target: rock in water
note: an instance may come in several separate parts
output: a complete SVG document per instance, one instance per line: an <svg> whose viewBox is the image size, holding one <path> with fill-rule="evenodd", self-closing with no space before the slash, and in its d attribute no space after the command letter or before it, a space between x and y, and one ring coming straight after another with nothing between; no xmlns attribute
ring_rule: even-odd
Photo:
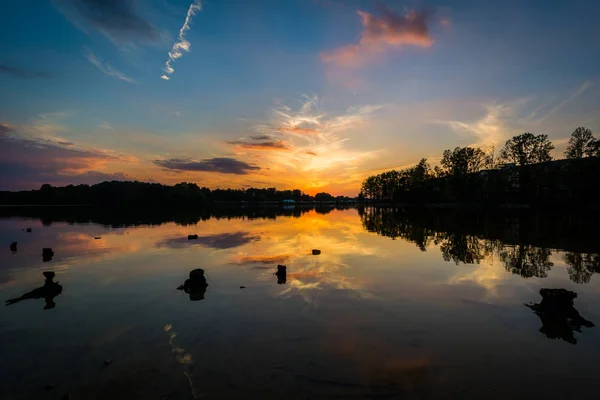
<svg viewBox="0 0 600 400"><path fill-rule="evenodd" d="M312 250L312 255L319 255L321 254L321 250L315 249Z"/></svg>
<svg viewBox="0 0 600 400"><path fill-rule="evenodd" d="M196 234L192 234L194 235L188 235L188 240L191 240L198 239L198 235Z"/></svg>
<svg viewBox="0 0 600 400"><path fill-rule="evenodd" d="M204 270L199 268L194 270L190 271L189 275L189 279L186 280L183 285L181 285L176 289L181 290L188 294L189 294L190 300L203 300L208 284L204 275Z"/></svg>
<svg viewBox="0 0 600 400"><path fill-rule="evenodd" d="M48 282L52 282L52 281L56 275L55 272L51 271L47 271L43 272L43 274L44 278L45 277Z"/></svg>
<svg viewBox="0 0 600 400"><path fill-rule="evenodd" d="M43 248L42 256L43 260L43 262L46 262L51 261L54 255L52 248Z"/></svg>
<svg viewBox="0 0 600 400"><path fill-rule="evenodd" d="M13 252L17 252L17 242L14 242L10 244L10 250Z"/></svg>
<svg viewBox="0 0 600 400"><path fill-rule="evenodd" d="M542 288L539 293L542 297L542 302L535 304L525 304L528 308L532 309L541 320L542 324L540 331L549 338L556 339L561 339L572 344L576 344L577 340L574 335L574 331L581 332L581 326L591 328L595 325L581 316L574 306L574 300L577 296L577 293L564 289L552 289Z"/></svg>
<svg viewBox="0 0 600 400"><path fill-rule="evenodd" d="M27 228L26 231L26 232L31 233L32 231L32 229L31 228Z"/></svg>
<svg viewBox="0 0 600 400"><path fill-rule="evenodd" d="M277 284L286 284L287 280L287 267L284 265L278 265L277 268L277 272L274 274L277 276L278 280Z"/></svg>

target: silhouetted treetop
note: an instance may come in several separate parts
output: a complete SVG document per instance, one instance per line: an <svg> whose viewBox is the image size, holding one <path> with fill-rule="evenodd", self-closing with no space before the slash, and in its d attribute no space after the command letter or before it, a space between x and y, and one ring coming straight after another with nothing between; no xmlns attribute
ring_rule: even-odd
<svg viewBox="0 0 600 400"><path fill-rule="evenodd" d="M555 147L545 134L535 135L531 133L523 133L523 134L515 136L506 142L500 153L500 159L505 162L515 163L517 165L527 165L545 162L553 160L550 153Z"/></svg>
<svg viewBox="0 0 600 400"><path fill-rule="evenodd" d="M463 148L457 147L453 150L445 150L441 162L441 169L438 170L442 176L446 175L455 176L462 176L480 171L485 168L488 168L491 162L490 158L484 151L479 148L465 147Z"/></svg>
<svg viewBox="0 0 600 400"><path fill-rule="evenodd" d="M587 157L596 157L600 156L600 140L594 137L591 130L583 127L578 127L572 134L567 146L565 153L565 157L569 159L575 159Z"/></svg>

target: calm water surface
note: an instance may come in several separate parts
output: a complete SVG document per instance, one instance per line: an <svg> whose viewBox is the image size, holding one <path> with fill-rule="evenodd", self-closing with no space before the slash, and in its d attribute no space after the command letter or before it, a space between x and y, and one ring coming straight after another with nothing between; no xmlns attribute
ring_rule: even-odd
<svg viewBox="0 0 600 400"><path fill-rule="evenodd" d="M43 271L54 271L63 292L52 299L27 299L0 309L0 396L4 399L58 399L67 392L75 399L305 399L338 398L442 399L597 398L597 363L600 358L600 328L557 320L545 321L524 304L541 303L540 288L563 288L577 292L575 308L586 321L600 322L600 264L595 238L583 233L580 240L563 227L530 229L518 217L499 229L494 221L476 221L462 229L444 231L442 218L410 219L407 215L384 211L355 209L268 218L212 218L176 223L114 227L93 223L71 223L18 217L0 218L0 296L7 301L44 285ZM192 302L187 294L176 289L194 268L203 268L209 285L202 300ZM288 266L285 284L274 274L278 263ZM43 247L53 247L53 260L42 262ZM16 254L8 248L12 241L19 241ZM198 240L187 240L187 234L199 234ZM321 255L311 255L311 249L321 249ZM569 220L568 226L577 231L577 224Z"/></svg>

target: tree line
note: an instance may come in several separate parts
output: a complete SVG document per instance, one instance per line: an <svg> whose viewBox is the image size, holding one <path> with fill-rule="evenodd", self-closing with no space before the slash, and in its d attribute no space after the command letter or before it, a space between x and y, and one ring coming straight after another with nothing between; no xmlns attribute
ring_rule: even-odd
<svg viewBox="0 0 600 400"><path fill-rule="evenodd" d="M500 170L512 167L523 167L552 161L551 151L556 148L545 134L522 133L506 141L496 157L494 148L458 147L444 151L439 166L432 168L426 158L421 159L416 166L400 170L387 171L377 175L367 177L362 183L359 195L361 199L393 201L398 200L425 200L436 198L460 200L460 196L482 183L475 175L482 171ZM585 158L600 157L600 139L595 138L591 130L580 126L572 134L564 154L566 159L572 160ZM435 195L446 191L446 196Z"/></svg>
<svg viewBox="0 0 600 400"><path fill-rule="evenodd" d="M279 202L285 200L293 200L297 202L332 202L338 200L348 200L344 196L335 197L328 193L322 192L313 196L309 195L298 189L290 190L278 190L274 188L219 189L212 190L206 187L199 187L196 183L182 182L172 186L155 183L132 181L108 181L93 185L72 185L57 187L47 184L42 185L39 190L13 192L5 191L0 191L0 204L9 205L76 205L131 206L156 207L174 205L198 206L221 202Z"/></svg>

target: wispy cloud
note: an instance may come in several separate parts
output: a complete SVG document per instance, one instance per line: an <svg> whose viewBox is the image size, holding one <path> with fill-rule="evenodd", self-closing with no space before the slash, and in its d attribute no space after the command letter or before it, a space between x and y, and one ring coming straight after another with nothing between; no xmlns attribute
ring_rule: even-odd
<svg viewBox="0 0 600 400"><path fill-rule="evenodd" d="M131 43L137 41L147 42L157 40L160 36L159 31L142 16L136 6L139 2L132 0L53 0L54 4L63 15L77 27L87 33L89 27L99 31L114 42L121 43Z"/></svg>
<svg viewBox="0 0 600 400"><path fill-rule="evenodd" d="M593 85L587 81L577 87L574 92L551 101L540 102L533 98L524 98L503 102L482 105L484 112L481 117L471 120L436 120L431 122L445 124L458 133L475 139L474 145L482 146L491 145L501 145L513 135L525 132L544 133L557 133L565 136L571 133L569 124L574 124L572 130L582 122L572 121L574 116L568 116L560 111L579 97ZM559 144L564 140L558 137L555 143Z"/></svg>
<svg viewBox="0 0 600 400"><path fill-rule="evenodd" d="M184 23L180 29L177 41L173 45L171 50L168 54L169 58L165 64L165 69L164 67L165 74L161 75L162 80L169 80L171 75L174 73L174 69L171 64L178 59L182 57L184 52L190 52L191 44L185 37L187 32L190 28L192 18L196 13L198 11L202 9L201 0L195 0L189 7Z"/></svg>
<svg viewBox="0 0 600 400"><path fill-rule="evenodd" d="M107 62L104 62L100 59L88 49L86 49L85 54L86 59L100 70L105 74L112 77L122 80L129 83L137 83L133 79L127 76L113 67Z"/></svg>
<svg viewBox="0 0 600 400"><path fill-rule="evenodd" d="M221 157L217 158L206 159L198 161L190 159L177 159L155 160L152 162L155 164L166 169L181 171L193 171L214 172L226 174L245 175L255 171L260 170L260 167L232 158Z"/></svg>
<svg viewBox="0 0 600 400"><path fill-rule="evenodd" d="M343 46L331 52L321 53L321 58L324 63L331 63L346 67L358 67L368 60L392 48L399 48L405 46L430 47L434 42L430 34L428 25L431 14L425 10L413 10L404 15L397 14L381 5L381 18L360 10L356 11L361 19L362 30L359 43Z"/></svg>
<svg viewBox="0 0 600 400"><path fill-rule="evenodd" d="M115 128L110 123L106 121L102 121L98 126L103 129L113 131L111 132L115 132Z"/></svg>
<svg viewBox="0 0 600 400"><path fill-rule="evenodd" d="M30 70L30 69L23 68L11 66L4 64L0 64L0 73L12 76L18 78L49 78L53 77L53 74L46 72Z"/></svg>
<svg viewBox="0 0 600 400"><path fill-rule="evenodd" d="M350 181L357 185L362 178L359 172L361 163L376 155L379 150L351 149L348 145L351 135L359 135L371 118L382 107L369 105L349 107L345 113L332 115L325 112L323 102L316 96L305 96L303 100L294 108L284 104L279 104L271 109L267 120L252 126L256 133L251 139L263 142L274 143L270 146L286 148L269 148L269 150L286 150L265 152L263 147L251 145L251 140L247 139L230 142L238 146L237 153L238 157L257 158L261 160L261 165L268 166L264 172L272 181L271 185L282 187L301 187L312 193L317 188L329 188L333 185L348 187Z"/></svg>

